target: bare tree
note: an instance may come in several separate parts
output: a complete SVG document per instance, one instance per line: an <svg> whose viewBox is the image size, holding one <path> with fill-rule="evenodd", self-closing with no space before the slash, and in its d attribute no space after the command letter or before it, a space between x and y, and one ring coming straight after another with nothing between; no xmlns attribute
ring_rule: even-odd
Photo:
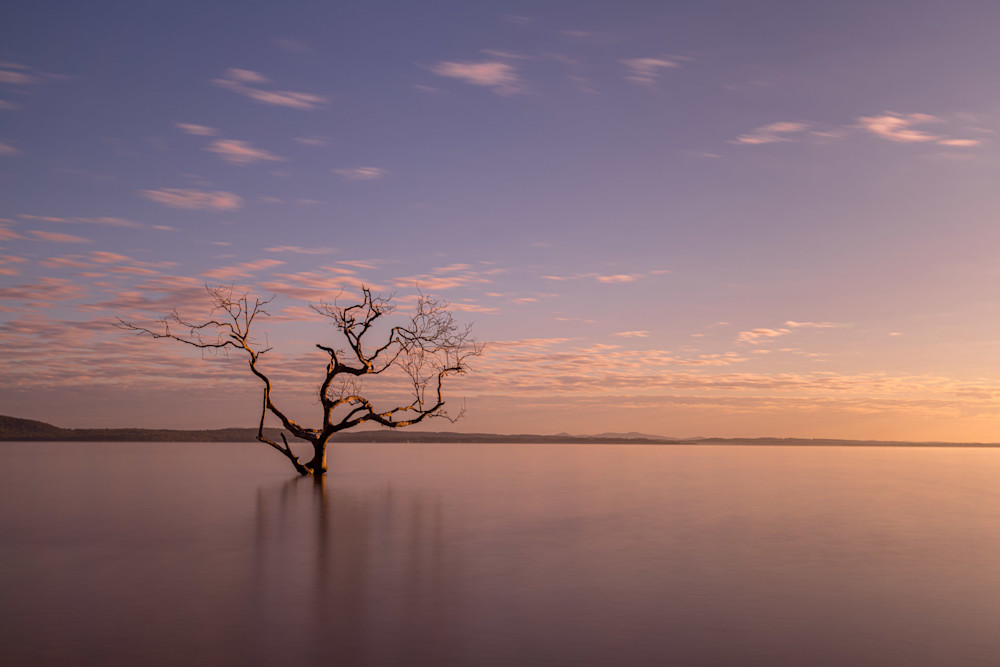
<svg viewBox="0 0 1000 667"><path fill-rule="evenodd" d="M196 323L181 317L176 310L158 320L152 329L118 318L117 327L142 335L175 340L200 349L227 352L233 350L246 353L251 372L264 384L257 439L285 455L299 474L320 476L327 471L326 444L335 433L370 422L392 428L409 426L437 416L455 421L462 413L452 416L445 411L442 387L445 377L467 373L469 359L482 353L482 347L470 334L470 326L456 323L445 302L420 294L413 314L403 323L391 327L374 347L366 337L373 332L377 321L396 311L390 297L377 296L364 287L362 302L347 306L324 304L310 306L320 315L329 318L339 333L340 347L316 344L329 358L318 392L323 417L320 429L307 428L290 419L272 400L272 382L259 366L260 358L272 349L259 342L252 331L258 319L269 315L265 307L275 298L259 299L226 287L206 288L213 303L213 319ZM370 375L379 375L393 370L402 372L409 381L410 402L387 410L379 410L361 392L361 378ZM282 431L282 445L265 435L264 424L270 412L292 436L312 444L313 457L304 463L295 455Z"/></svg>

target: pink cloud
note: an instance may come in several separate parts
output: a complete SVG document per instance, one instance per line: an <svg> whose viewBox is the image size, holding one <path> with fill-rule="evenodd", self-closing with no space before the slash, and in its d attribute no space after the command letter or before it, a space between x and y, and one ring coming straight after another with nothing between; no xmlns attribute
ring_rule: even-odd
<svg viewBox="0 0 1000 667"><path fill-rule="evenodd" d="M746 134L737 137L732 143L751 145L756 145L779 142L793 141L793 136L798 135L808 129L809 125L801 122L779 121L759 127Z"/></svg>
<svg viewBox="0 0 1000 667"><path fill-rule="evenodd" d="M0 83L15 85L30 85L40 83L44 77L30 67L12 62L6 61L0 63Z"/></svg>
<svg viewBox="0 0 1000 667"><path fill-rule="evenodd" d="M903 114L892 112L885 112L880 116L859 117L858 121L862 128L877 136L890 141L902 143L917 143L935 141L942 139L940 135L932 134L915 128L914 126L937 122L941 119L931 115L919 113Z"/></svg>
<svg viewBox="0 0 1000 667"><path fill-rule="evenodd" d="M443 61L431 67L431 71L439 76L458 79L470 84L492 88L496 94L506 95L519 92L521 88L520 81L516 69L508 63L496 61L470 62L455 62Z"/></svg>
<svg viewBox="0 0 1000 667"><path fill-rule="evenodd" d="M612 274L604 275L593 273L576 274L567 276L549 275L542 276L543 279L555 281L563 281L592 279L602 283L609 284L634 282L639 280L646 276L670 274L670 270L652 270L645 274L641 273L629 274Z"/></svg>
<svg viewBox="0 0 1000 667"><path fill-rule="evenodd" d="M81 218L78 220L81 222L89 222L95 224L117 227L132 228L140 228L144 225L133 221L121 218L113 217L100 217L91 219Z"/></svg>
<svg viewBox="0 0 1000 667"><path fill-rule="evenodd" d="M0 225L0 240L7 240L22 239L25 238L13 230L5 226Z"/></svg>
<svg viewBox="0 0 1000 667"><path fill-rule="evenodd" d="M479 304L458 302L449 304L449 309L454 312L487 313L496 313L499 309L495 307L484 306Z"/></svg>
<svg viewBox="0 0 1000 667"><path fill-rule="evenodd" d="M837 328L845 325L832 322L798 322L790 320L785 322L785 326L793 328Z"/></svg>
<svg viewBox="0 0 1000 667"><path fill-rule="evenodd" d="M381 285L354 275L349 270L330 267L322 267L322 271L311 271L292 274L276 274L268 281L260 283L261 288L286 296L316 302L340 298L349 299L356 298L356 294L348 289L367 287L377 292L385 289Z"/></svg>
<svg viewBox="0 0 1000 667"><path fill-rule="evenodd" d="M254 272L285 264L283 260L267 259L261 259L255 261L247 262L232 266L222 267L204 272L202 275L207 278L226 281L236 278L244 278L251 277Z"/></svg>
<svg viewBox="0 0 1000 667"><path fill-rule="evenodd" d="M19 270L13 265L26 262L26 260L22 257L10 255L0 255L0 275L14 276L19 274Z"/></svg>
<svg viewBox="0 0 1000 667"><path fill-rule="evenodd" d="M765 340L789 334L792 330L788 329L779 329L758 328L746 331L741 331L737 337L736 341L756 345Z"/></svg>
<svg viewBox="0 0 1000 667"><path fill-rule="evenodd" d="M0 300L19 301L26 302L30 306L47 307L55 303L68 301L83 298L86 294L84 288L74 281L66 279L54 278L42 278L38 282L23 284L11 287L0 288Z"/></svg>
<svg viewBox="0 0 1000 667"><path fill-rule="evenodd" d="M146 225L137 222L122 218L105 216L96 218L80 217L74 217L70 218L64 217L44 216L29 214L18 214L18 217L22 219L46 222L68 224L94 224L106 226L129 228L142 228Z"/></svg>
<svg viewBox="0 0 1000 667"><path fill-rule="evenodd" d="M93 251L90 255L91 260L97 263L105 264L110 263L117 263L131 261L129 257L116 253L104 251Z"/></svg>
<svg viewBox="0 0 1000 667"><path fill-rule="evenodd" d="M677 62L661 58L654 58L647 57L643 58L622 59L620 62L628 67L629 73L627 78L631 81L645 85L653 84L659 76L660 70L667 69L676 68L680 66Z"/></svg>
<svg viewBox="0 0 1000 667"><path fill-rule="evenodd" d="M258 73L248 70L232 68L228 70L223 78L213 79L212 83L225 89L245 96L262 103L302 110L315 110L328 101L325 97L309 93L289 91L281 91L265 90L256 86L269 83L269 79Z"/></svg>
<svg viewBox="0 0 1000 667"><path fill-rule="evenodd" d="M39 240L52 242L71 243L91 243L92 240L69 234L33 230L28 232Z"/></svg>
<svg viewBox="0 0 1000 667"><path fill-rule="evenodd" d="M633 282L639 279L639 275L619 274L613 275L599 275L594 277L598 282L607 283L616 283Z"/></svg>
<svg viewBox="0 0 1000 667"><path fill-rule="evenodd" d="M333 247L324 247L320 246L314 247L290 246L281 245L264 249L269 252L282 253L291 253L311 255L328 254L338 251Z"/></svg>
<svg viewBox="0 0 1000 667"><path fill-rule="evenodd" d="M64 268L87 269L94 268L91 263L80 260L78 255L67 257L52 257L46 258L40 263L47 268Z"/></svg>
<svg viewBox="0 0 1000 667"><path fill-rule="evenodd" d="M374 180L382 178L387 172L384 169L376 167L357 167L351 168L332 169L333 173L352 180Z"/></svg>
<svg viewBox="0 0 1000 667"><path fill-rule="evenodd" d="M187 123L175 123L174 126L188 134L199 136L212 136L216 134L216 129L202 125Z"/></svg>
<svg viewBox="0 0 1000 667"><path fill-rule="evenodd" d="M458 269L453 266L436 269L433 274L422 274L400 277L392 281L397 287L410 288L416 287L432 291L449 289L466 285L491 283L490 279L485 277L483 273L470 269Z"/></svg>
<svg viewBox="0 0 1000 667"><path fill-rule="evenodd" d="M202 191L190 189L165 188L157 190L146 190L140 191L140 195L150 200L172 208L225 211L238 209L242 204L242 198L233 193L224 191Z"/></svg>
<svg viewBox="0 0 1000 667"><path fill-rule="evenodd" d="M18 214L17 217L23 219L47 222L69 223L74 221L72 219L66 218L47 216L41 216L30 214Z"/></svg>
<svg viewBox="0 0 1000 667"><path fill-rule="evenodd" d="M111 272L119 274L124 274L146 276L158 275L161 272L152 269L136 266L117 266L110 269Z"/></svg>
<svg viewBox="0 0 1000 667"><path fill-rule="evenodd" d="M268 83L270 79L254 71L236 68L231 68L226 71L226 76L231 80L243 83L259 84Z"/></svg>
<svg viewBox="0 0 1000 667"><path fill-rule="evenodd" d="M33 77L22 72L0 69L0 83L23 85L29 84L37 82L37 78Z"/></svg>
<svg viewBox="0 0 1000 667"><path fill-rule="evenodd" d="M943 139L936 142L940 145L952 147L975 147L982 144L981 140L967 139L960 139L957 138L953 139Z"/></svg>
<svg viewBox="0 0 1000 667"><path fill-rule="evenodd" d="M326 139L321 137L295 137L294 141L302 145L319 147L327 145L330 142Z"/></svg>
<svg viewBox="0 0 1000 667"><path fill-rule="evenodd" d="M282 161L286 160L263 149L256 148L248 142L239 140L217 139L204 149L216 154L225 161L237 165L247 165L262 161Z"/></svg>

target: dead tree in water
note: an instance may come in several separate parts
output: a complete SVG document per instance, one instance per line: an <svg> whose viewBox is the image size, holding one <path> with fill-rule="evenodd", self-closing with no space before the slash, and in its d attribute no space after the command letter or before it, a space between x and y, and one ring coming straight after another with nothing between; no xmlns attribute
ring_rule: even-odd
<svg viewBox="0 0 1000 667"><path fill-rule="evenodd" d="M257 438L286 456L299 474L320 476L327 471L326 447L328 442L335 433L369 422L392 428L399 428L419 423L430 417L442 417L454 421L462 415L449 416L445 411L441 385L447 376L465 374L469 358L480 354L483 348L470 336L470 328L456 323L445 302L423 295L419 296L413 314L403 323L391 327L373 348L366 339L378 320L396 311L391 298L373 295L368 288L363 288L363 302L347 306L323 304L310 306L320 315L330 319L340 335L342 347L315 345L330 357L318 393L323 415L322 428L305 428L291 419L272 401L272 381L258 366L261 357L272 348L260 345L250 332L258 318L269 316L265 307L274 297L263 300L234 292L231 287L207 288L217 317L203 322L190 322L175 311L159 320L156 328L147 328L119 318L117 327L155 338L168 338L199 348L227 352L231 349L247 354L250 371L263 383L262 405ZM365 376L382 374L391 370L401 371L408 378L411 388L411 402L388 410L377 410L371 401L360 393L360 380ZM264 435L264 424L268 413L277 417L288 432L312 445L313 457L304 463L295 455L282 432L282 445Z"/></svg>

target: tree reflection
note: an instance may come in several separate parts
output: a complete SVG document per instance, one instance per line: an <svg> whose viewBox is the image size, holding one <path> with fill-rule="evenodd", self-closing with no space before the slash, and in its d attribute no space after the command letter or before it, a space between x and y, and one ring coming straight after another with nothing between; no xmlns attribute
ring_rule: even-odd
<svg viewBox="0 0 1000 667"><path fill-rule="evenodd" d="M258 490L254 561L253 626L266 629L267 637L254 642L265 654L256 657L285 661L293 657L362 666L390 664L426 665L452 663L457 645L455 571L457 561L448 550L441 498L412 489L397 491L391 484L381 488L351 488L323 477L295 478L279 486Z"/></svg>

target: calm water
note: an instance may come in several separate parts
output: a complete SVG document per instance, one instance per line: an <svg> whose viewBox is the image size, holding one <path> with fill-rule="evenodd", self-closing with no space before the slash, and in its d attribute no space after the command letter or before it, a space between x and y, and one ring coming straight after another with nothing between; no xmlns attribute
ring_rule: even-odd
<svg viewBox="0 0 1000 667"><path fill-rule="evenodd" d="M1000 665L1000 449L954 449L464 445L339 445L331 451L331 473L322 486L290 477L284 459L259 444L7 443L0 445L0 661L5 665L457 665L884 666Z"/></svg>

